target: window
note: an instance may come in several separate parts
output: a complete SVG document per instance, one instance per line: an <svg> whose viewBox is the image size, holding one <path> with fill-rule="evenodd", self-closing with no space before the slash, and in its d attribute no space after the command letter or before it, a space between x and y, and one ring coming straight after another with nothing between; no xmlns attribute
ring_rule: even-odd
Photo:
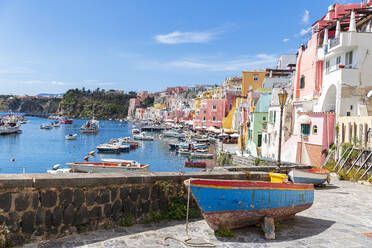
<svg viewBox="0 0 372 248"><path fill-rule="evenodd" d="M301 124L301 134L305 136L309 135L310 133L310 124Z"/></svg>
<svg viewBox="0 0 372 248"><path fill-rule="evenodd" d="M351 113L349 112L347 112L347 116L351 116Z"/></svg>
<svg viewBox="0 0 372 248"><path fill-rule="evenodd" d="M353 110L353 105L350 105L350 110Z"/></svg>
<svg viewBox="0 0 372 248"><path fill-rule="evenodd" d="M254 74L254 81L258 81L258 75L256 74Z"/></svg>
<svg viewBox="0 0 372 248"><path fill-rule="evenodd" d="M265 134L264 137L264 143L267 143L267 134Z"/></svg>
<svg viewBox="0 0 372 248"><path fill-rule="evenodd" d="M266 119L265 115L264 117L263 115L263 121L267 120Z"/></svg>
<svg viewBox="0 0 372 248"><path fill-rule="evenodd" d="M258 134L258 142L257 146L260 147L262 146L262 134Z"/></svg>
<svg viewBox="0 0 372 248"><path fill-rule="evenodd" d="M274 124L276 121L276 111L274 111Z"/></svg>
<svg viewBox="0 0 372 248"><path fill-rule="evenodd" d="M207 120L206 119L205 115L203 118L203 121Z"/></svg>
<svg viewBox="0 0 372 248"><path fill-rule="evenodd" d="M203 113L206 114L206 110L204 110Z"/></svg>
<svg viewBox="0 0 372 248"><path fill-rule="evenodd" d="M336 59L336 63L338 66L341 62L341 56L338 56Z"/></svg>
<svg viewBox="0 0 372 248"><path fill-rule="evenodd" d="M313 128L313 134L318 134L318 129L317 125L314 125Z"/></svg>
<svg viewBox="0 0 372 248"><path fill-rule="evenodd" d="M326 61L326 73L328 73L330 69L330 62L328 61Z"/></svg>
<svg viewBox="0 0 372 248"><path fill-rule="evenodd" d="M353 51L349 51L351 52L347 52L345 58L345 64L349 66L349 68L351 68L353 61Z"/></svg>
<svg viewBox="0 0 372 248"><path fill-rule="evenodd" d="M213 105L212 108L213 110L217 110L217 105Z"/></svg>
<svg viewBox="0 0 372 248"><path fill-rule="evenodd" d="M216 121L216 117L214 115L213 117L213 121Z"/></svg>
<svg viewBox="0 0 372 248"><path fill-rule="evenodd" d="M305 76L302 76L300 80L300 89L303 89L305 86Z"/></svg>

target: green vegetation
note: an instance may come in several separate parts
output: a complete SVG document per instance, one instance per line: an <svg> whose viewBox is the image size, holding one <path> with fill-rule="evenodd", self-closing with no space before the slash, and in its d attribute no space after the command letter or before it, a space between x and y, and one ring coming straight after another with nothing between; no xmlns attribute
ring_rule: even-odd
<svg viewBox="0 0 372 248"><path fill-rule="evenodd" d="M231 231L231 229L227 226L225 226L225 227L220 224L218 227L218 230L215 231L215 235L219 237L229 238L233 238L234 236L234 235Z"/></svg>
<svg viewBox="0 0 372 248"><path fill-rule="evenodd" d="M134 221L134 216L130 213L129 213L125 216L126 217L119 222L119 226L121 226L128 227L133 225Z"/></svg>
<svg viewBox="0 0 372 248"><path fill-rule="evenodd" d="M346 174L349 169L349 167L346 167L346 169L342 169L338 174L338 179L341 180L354 181L352 182L358 181L362 174L364 174L365 170L363 169L359 170L359 172L356 171L358 171L358 167L354 167L353 170L352 168L348 174ZM331 160L322 168L331 171L329 172L333 172L337 173L338 169L339 171L339 164L338 168L333 169L336 164L336 161Z"/></svg>
<svg viewBox="0 0 372 248"><path fill-rule="evenodd" d="M223 166L228 165L230 165L231 159L231 154L227 153L221 153L217 160L217 162L218 164Z"/></svg>
<svg viewBox="0 0 372 248"><path fill-rule="evenodd" d="M123 94L113 93L107 92L98 88L93 91L87 90L83 89L74 89L67 91L63 97L62 101L60 105L60 112L65 115L72 117L86 117L90 118L94 116L95 117L100 119L111 118L124 118L127 116L129 105L129 100L136 97L136 92L130 92L127 94Z"/></svg>
<svg viewBox="0 0 372 248"><path fill-rule="evenodd" d="M161 191L168 197L168 204L165 206L158 212L151 211L151 217L150 221L157 222L164 220L182 220L186 218L187 210L187 198L184 196L188 194L187 193L184 186L182 186L181 190L177 191L179 186L169 182L157 182L156 184L160 186ZM200 216L200 211L196 203L190 198L189 214L189 218L196 218Z"/></svg>
<svg viewBox="0 0 372 248"><path fill-rule="evenodd" d="M0 111L9 112L9 111L27 113L38 113L42 114L55 113L58 111L59 105L61 103L61 99L57 98L21 98L13 96L7 95L2 95L0 98Z"/></svg>
<svg viewBox="0 0 372 248"><path fill-rule="evenodd" d="M268 161L266 160L261 160L261 159L257 157L256 159L255 157L254 164L256 166L263 166L268 165Z"/></svg>
<svg viewBox="0 0 372 248"><path fill-rule="evenodd" d="M1 224L3 225L0 225L0 248L4 248L11 247L13 246L11 241L8 237L8 236L10 232L5 224Z"/></svg>

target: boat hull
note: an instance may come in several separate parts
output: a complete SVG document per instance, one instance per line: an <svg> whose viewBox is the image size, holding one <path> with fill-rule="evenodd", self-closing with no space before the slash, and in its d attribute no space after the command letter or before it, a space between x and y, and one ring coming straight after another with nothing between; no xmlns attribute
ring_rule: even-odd
<svg viewBox="0 0 372 248"><path fill-rule="evenodd" d="M200 208L204 218L212 229L218 230L220 226L227 227L233 229L255 224L260 222L264 216L272 216L277 219L281 219L290 216L307 209L313 204L314 196L314 189L313 185L297 185L286 183L255 182L251 181L224 180L192 179L190 183L192 193Z"/></svg>
<svg viewBox="0 0 372 248"><path fill-rule="evenodd" d="M322 184L326 182L329 176L329 172L327 173L319 173L311 172L311 170L307 171L308 170L302 170L292 169L288 174L290 178L293 183L307 183L311 184L318 185Z"/></svg>
<svg viewBox="0 0 372 248"><path fill-rule="evenodd" d="M101 166L83 165L67 164L72 170L76 172L93 173L116 173L135 172L142 172L147 171L149 170L149 166L141 167L129 167L131 166L126 167L116 166L117 167L111 166Z"/></svg>

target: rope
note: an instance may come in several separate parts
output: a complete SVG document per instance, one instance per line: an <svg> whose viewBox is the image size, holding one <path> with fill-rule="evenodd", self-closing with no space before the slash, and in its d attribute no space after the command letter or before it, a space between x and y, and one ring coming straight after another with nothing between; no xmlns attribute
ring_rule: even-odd
<svg viewBox="0 0 372 248"><path fill-rule="evenodd" d="M216 245L212 243L206 242L191 242L189 241L193 239L189 236L188 228L189 222L189 215L190 195L190 179L188 179L185 183L185 184L188 189L187 207L186 216L186 233L187 239L183 240L178 239L172 236L168 236L164 238L164 241L171 239L175 240L189 247L216 247ZM166 241L164 244L165 246L169 246L169 245Z"/></svg>

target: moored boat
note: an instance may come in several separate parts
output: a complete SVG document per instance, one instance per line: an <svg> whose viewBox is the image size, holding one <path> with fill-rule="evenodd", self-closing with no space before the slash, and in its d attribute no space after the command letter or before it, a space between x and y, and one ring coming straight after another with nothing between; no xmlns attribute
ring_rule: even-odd
<svg viewBox="0 0 372 248"><path fill-rule="evenodd" d="M4 121L0 119L0 135L11 134L15 133L19 133L20 132L19 127L20 127L20 123L15 121L9 120L11 121Z"/></svg>
<svg viewBox="0 0 372 248"><path fill-rule="evenodd" d="M99 121L92 119L94 120L90 120L88 121L83 125L81 126L80 131L82 133L97 133L99 130Z"/></svg>
<svg viewBox="0 0 372 248"><path fill-rule="evenodd" d="M96 147L99 152L104 153L120 153L120 144L115 144L105 143L107 144L103 144L99 145Z"/></svg>
<svg viewBox="0 0 372 248"><path fill-rule="evenodd" d="M235 180L205 179L189 179L184 183L190 185L191 191L200 208L204 218L212 229L217 230L221 227L227 227L233 229L255 224L259 223L265 216L271 216L275 218L284 218L305 210L309 208L313 204L314 198L314 186L310 184L275 183L266 182Z"/></svg>
<svg viewBox="0 0 372 248"><path fill-rule="evenodd" d="M127 163L103 163L83 162L79 162L77 163L67 163L67 164L72 170L76 172L97 173L113 173L141 171L148 171L150 165L146 164L142 164L136 163L137 164Z"/></svg>
<svg viewBox="0 0 372 248"><path fill-rule="evenodd" d="M65 139L68 140L76 140L77 136L77 134L69 134L65 136Z"/></svg>
<svg viewBox="0 0 372 248"><path fill-rule="evenodd" d="M288 175L290 179L293 183L307 183L316 185L320 185L326 182L330 182L330 173L328 170L320 169L308 169L304 170L292 169L288 174Z"/></svg>
<svg viewBox="0 0 372 248"><path fill-rule="evenodd" d="M185 167L194 168L205 168L206 166L206 162L199 162L185 161Z"/></svg>
<svg viewBox="0 0 372 248"><path fill-rule="evenodd" d="M146 135L146 133L144 132L139 133L141 134L135 135L132 137L136 140L140 140L153 141L154 139L154 137L152 136Z"/></svg>
<svg viewBox="0 0 372 248"><path fill-rule="evenodd" d="M54 127L49 123L45 123L40 125L40 129L51 129Z"/></svg>
<svg viewBox="0 0 372 248"><path fill-rule="evenodd" d="M57 120L56 122L52 122L53 127L60 127L60 124Z"/></svg>
<svg viewBox="0 0 372 248"><path fill-rule="evenodd" d="M140 132L140 130L138 129L132 129L132 134L139 134Z"/></svg>
<svg viewBox="0 0 372 248"><path fill-rule="evenodd" d="M62 118L59 120L60 124L73 124L73 120L71 119L67 119L69 118L65 117L63 118Z"/></svg>

